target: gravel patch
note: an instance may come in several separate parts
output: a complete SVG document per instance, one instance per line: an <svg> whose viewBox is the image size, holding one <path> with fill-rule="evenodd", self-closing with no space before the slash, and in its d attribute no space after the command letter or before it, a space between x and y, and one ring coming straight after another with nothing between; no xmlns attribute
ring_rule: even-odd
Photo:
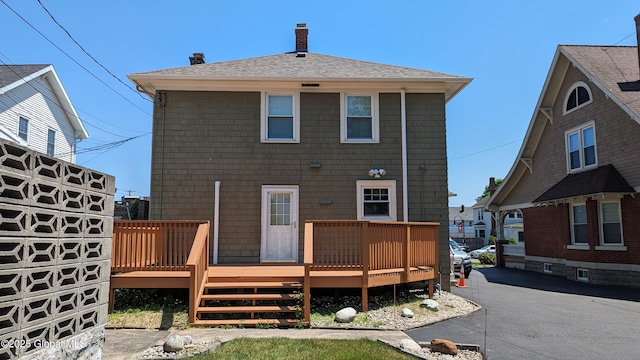
<svg viewBox="0 0 640 360"><path fill-rule="evenodd" d="M334 321L333 316L312 317L311 327L361 328L370 328L400 330L406 330L427 325L448 319L467 315L475 311L480 309L480 306L463 298L448 292L443 292L439 295L435 294L433 299L440 305L440 311L432 311L423 306L420 306L421 301L429 298L423 291L412 291L411 295L414 298L409 301L381 307L369 311L365 313L359 312L355 321L351 323L341 323ZM402 317L402 311L405 307L413 311L413 317Z"/></svg>

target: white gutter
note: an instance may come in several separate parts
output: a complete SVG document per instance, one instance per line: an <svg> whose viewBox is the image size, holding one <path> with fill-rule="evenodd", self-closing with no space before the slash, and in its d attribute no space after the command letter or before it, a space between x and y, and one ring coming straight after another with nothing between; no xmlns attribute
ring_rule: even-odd
<svg viewBox="0 0 640 360"><path fill-rule="evenodd" d="M408 174L407 153L407 145L406 112L405 90L404 87L401 91L401 126L402 148L402 167L403 189L403 221L408 221L408 180L407 178Z"/></svg>
<svg viewBox="0 0 640 360"><path fill-rule="evenodd" d="M219 207L220 199L219 201L220 191L220 187L221 181L217 180L215 182L215 191L214 211L213 228L214 226L213 239L213 264L218 264L218 249L219 227Z"/></svg>

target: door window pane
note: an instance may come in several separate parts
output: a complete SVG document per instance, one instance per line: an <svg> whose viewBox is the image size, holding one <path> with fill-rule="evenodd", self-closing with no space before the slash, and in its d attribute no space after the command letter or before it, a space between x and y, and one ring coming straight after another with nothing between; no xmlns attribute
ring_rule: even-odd
<svg viewBox="0 0 640 360"><path fill-rule="evenodd" d="M270 225L290 225L290 215L291 193L270 193Z"/></svg>

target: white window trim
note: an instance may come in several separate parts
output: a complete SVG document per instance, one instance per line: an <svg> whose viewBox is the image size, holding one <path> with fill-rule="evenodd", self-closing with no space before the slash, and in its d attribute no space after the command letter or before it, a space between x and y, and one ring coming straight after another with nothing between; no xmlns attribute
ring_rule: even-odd
<svg viewBox="0 0 640 360"><path fill-rule="evenodd" d="M596 246L596 250L617 250L622 248L627 249L624 245L624 237L622 221L622 215L621 206L619 201L599 201L598 204L599 226L599 230L600 246ZM617 204L618 212L620 219L620 224L621 242L617 244L608 243L604 243L604 229L603 214L602 205L608 203L613 203Z"/></svg>
<svg viewBox="0 0 640 360"><path fill-rule="evenodd" d="M543 272L545 273L552 274L552 264L550 263L544 263L543 266Z"/></svg>
<svg viewBox="0 0 640 360"><path fill-rule="evenodd" d="M589 270L581 268L576 268L576 279L579 281L588 282L589 280ZM582 272L583 276L579 276Z"/></svg>
<svg viewBox="0 0 640 360"><path fill-rule="evenodd" d="M55 129L49 128L48 127L47 132L46 147L45 152L46 154L51 156L55 156L56 146L56 142L57 132ZM49 132L53 132L53 143L50 144L53 146L53 154L48 154L49 142Z"/></svg>
<svg viewBox="0 0 640 360"><path fill-rule="evenodd" d="M397 221L397 210L396 187L396 180L356 180L357 204L357 220L388 220ZM389 189L389 216L364 216L363 201L363 192L365 188L385 188Z"/></svg>
<svg viewBox="0 0 640 360"><path fill-rule="evenodd" d="M260 135L262 143L300 143L300 93L296 91L285 92L279 91L272 92L264 91L261 94L261 120ZM293 97L293 139L268 139L268 128L267 124L268 120L268 113L267 109L268 103L268 95L285 95Z"/></svg>
<svg viewBox="0 0 640 360"><path fill-rule="evenodd" d="M565 95L562 107L563 111L563 115L566 115L575 111L593 102L593 96L589 86L583 81L578 81L571 86ZM566 108L567 102L571 93L580 86L584 87L587 91L589 95L589 100L582 104L578 105L576 100L576 107L567 111Z"/></svg>
<svg viewBox="0 0 640 360"><path fill-rule="evenodd" d="M573 203L569 205L569 209L571 237L571 244L567 245L567 249L588 250L589 248L589 243L575 243L575 232L574 213L573 208L576 206L585 206L586 211L586 203L579 202L581 203ZM588 225L588 217L587 219L587 227Z"/></svg>
<svg viewBox="0 0 640 360"><path fill-rule="evenodd" d="M341 93L340 102L340 135L341 143L380 143L379 118L379 109L378 105L379 101L379 92L358 92L356 93ZM372 110L372 139L347 139L347 121L346 110L347 102L346 100L347 96L370 96L372 100L371 102Z"/></svg>
<svg viewBox="0 0 640 360"><path fill-rule="evenodd" d="M19 116L18 124L16 133L19 138L22 139L27 142L27 145L29 143L31 138L30 134L31 128L31 122L28 118L23 116ZM25 120L27 125L26 137L28 138L24 139L20 134L20 124L21 120Z"/></svg>
<svg viewBox="0 0 640 360"><path fill-rule="evenodd" d="M569 130L565 131L565 150L567 173L572 173L579 172L590 169L598 167L598 152L597 137L595 125L595 122L592 120L578 127L573 128ZM584 151L582 131L590 127L593 128L594 144L594 149L595 163L587 166L585 166ZM580 144L579 153L580 151L580 167L575 169L571 169L570 157L570 151L569 136L577 132L579 134Z"/></svg>

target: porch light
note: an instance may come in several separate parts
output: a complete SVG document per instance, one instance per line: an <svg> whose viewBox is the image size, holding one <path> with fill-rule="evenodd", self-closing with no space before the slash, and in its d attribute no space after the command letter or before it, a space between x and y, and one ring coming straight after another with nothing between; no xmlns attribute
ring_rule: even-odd
<svg viewBox="0 0 640 360"><path fill-rule="evenodd" d="M378 179L386 175L386 170L382 169L370 169L368 174L369 174L370 177L375 177L373 178Z"/></svg>

